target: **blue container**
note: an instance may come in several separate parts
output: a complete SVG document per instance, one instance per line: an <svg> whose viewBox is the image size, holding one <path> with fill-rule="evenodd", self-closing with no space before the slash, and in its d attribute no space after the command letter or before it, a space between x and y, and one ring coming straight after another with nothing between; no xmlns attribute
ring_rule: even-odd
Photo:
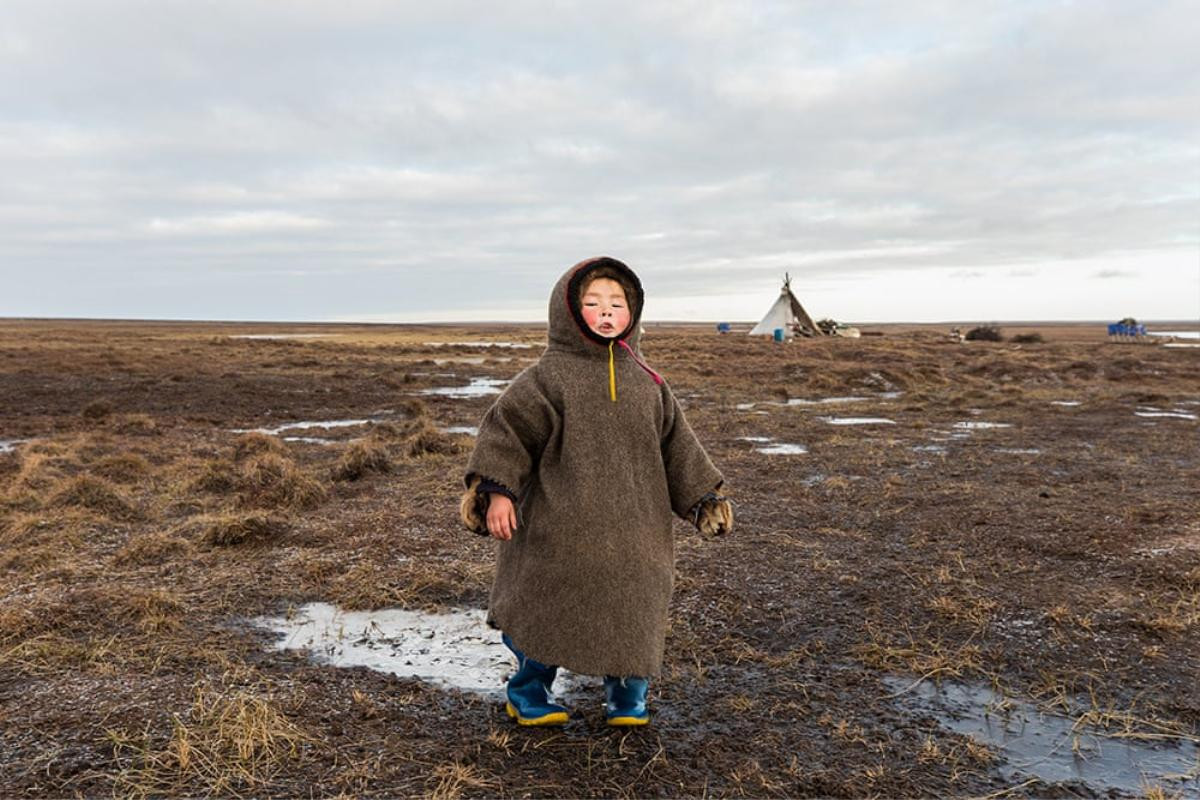
<svg viewBox="0 0 1200 800"><path fill-rule="evenodd" d="M785 328L775 328L774 331L774 342L783 342L785 339Z"/></svg>
<svg viewBox="0 0 1200 800"><path fill-rule="evenodd" d="M719 322L717 325L717 331L720 333L727 333L731 332L731 324L727 322Z"/></svg>

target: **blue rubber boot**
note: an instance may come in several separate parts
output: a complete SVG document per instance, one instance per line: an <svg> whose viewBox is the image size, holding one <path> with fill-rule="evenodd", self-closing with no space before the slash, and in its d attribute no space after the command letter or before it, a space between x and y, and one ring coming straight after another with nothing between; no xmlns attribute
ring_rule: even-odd
<svg viewBox="0 0 1200 800"><path fill-rule="evenodd" d="M608 724L615 726L635 726L647 724L650 720L647 704L648 682L646 678L634 676L623 677L605 676L604 681L606 697L606 713Z"/></svg>
<svg viewBox="0 0 1200 800"><path fill-rule="evenodd" d="M506 709L509 716L516 719L520 725L540 726L565 724L568 720L568 711L562 706L549 702L548 693L559 667L543 664L527 657L516 646L507 634L502 634L502 641L517 656L518 670L509 679L506 689L507 702Z"/></svg>

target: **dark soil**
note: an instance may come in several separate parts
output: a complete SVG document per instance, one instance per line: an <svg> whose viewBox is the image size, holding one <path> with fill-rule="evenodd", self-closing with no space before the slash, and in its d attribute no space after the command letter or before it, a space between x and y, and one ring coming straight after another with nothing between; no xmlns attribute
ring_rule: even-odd
<svg viewBox="0 0 1200 800"><path fill-rule="evenodd" d="M267 636L246 621L318 600L353 608L482 606L489 586L493 543L460 530L456 509L470 436L441 436L437 428L477 424L493 397L461 399L418 393L482 376L510 378L540 352L544 327L330 326L8 321L0 324L0 441L26 439L0 459L0 796L144 795L729 796L1100 796L1103 787L1004 780L994 753L895 703L883 677L977 680L1067 714L1103 720L1116 733L1200 730L1200 422L1139 410L1200 415L1200 350L1105 342L1089 328L1039 327L1044 343L953 342L940 330L883 328L883 336L773 343L695 326L649 326L643 347L648 361L667 377L738 504L734 534L706 541L679 520L677 581L665 673L652 683L653 725L623 733L605 727L598 697L561 730L518 730L490 700L369 671L310 665L299 655L267 651ZM333 446L230 432L294 420L371 419L356 427L300 432L338 440ZM805 445L805 455L765 456L745 436ZM229 333L339 333L305 340L234 340ZM429 345L470 339L529 342L533 349ZM827 416L886 417L893 425L836 426ZM869 397L846 405L783 405L787 399Z"/></svg>

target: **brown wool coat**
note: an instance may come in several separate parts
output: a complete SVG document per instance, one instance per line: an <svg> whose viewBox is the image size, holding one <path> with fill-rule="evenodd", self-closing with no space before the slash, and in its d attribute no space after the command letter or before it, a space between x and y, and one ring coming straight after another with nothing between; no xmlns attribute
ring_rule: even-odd
<svg viewBox="0 0 1200 800"><path fill-rule="evenodd" d="M720 486L723 479L700 445L667 383L637 363L643 295L637 276L618 260L587 259L566 271L550 297L548 345L538 362L521 372L483 417L464 480L480 475L512 490L518 498L518 528L509 542L497 541L497 570L489 601L488 624L505 631L530 658L584 674L649 676L660 673L674 573L673 513L683 516L708 492ZM626 271L637 295L630 299L631 323L622 337L633 353L616 344L612 347L616 401L610 395L608 341L590 331L578 311L577 288L588 271L604 264Z"/></svg>

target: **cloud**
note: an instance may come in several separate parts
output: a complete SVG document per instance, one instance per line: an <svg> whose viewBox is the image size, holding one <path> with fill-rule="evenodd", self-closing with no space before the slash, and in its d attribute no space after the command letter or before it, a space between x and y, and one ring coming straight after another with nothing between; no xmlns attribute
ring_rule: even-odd
<svg viewBox="0 0 1200 800"><path fill-rule="evenodd" d="M904 3L831 4L589 3L427 4L378 2L165 4L64 2L51 5L28 0L8 5L0 49L0 162L6 182L0 209L0 267L8 280L0 314L34 309L73 315L113 314L100 291L72 300L52 290L64 281L152 282L141 316L169 316L173 304L223 317L240 291L236 278L297 269L291 301L263 291L256 317L292 313L325 318L332 285L345 286L345 313L385 316L397 301L373 286L420 285L403 302L410 313L444 308L464 282L485 280L499 310L528 308L565 266L590 253L610 253L633 262L659 290L677 298L718 295L731 283L771 293L782 272L848 287L867 276L934 274L1023 278L1036 262L1041 276L1099 262L1119 254L1195 264L1200 248L1200 190L1179 176L1196 173L1199 71L1187 4ZM1161 286L1184 310L1191 295ZM943 302L927 291L909 303Z"/></svg>

